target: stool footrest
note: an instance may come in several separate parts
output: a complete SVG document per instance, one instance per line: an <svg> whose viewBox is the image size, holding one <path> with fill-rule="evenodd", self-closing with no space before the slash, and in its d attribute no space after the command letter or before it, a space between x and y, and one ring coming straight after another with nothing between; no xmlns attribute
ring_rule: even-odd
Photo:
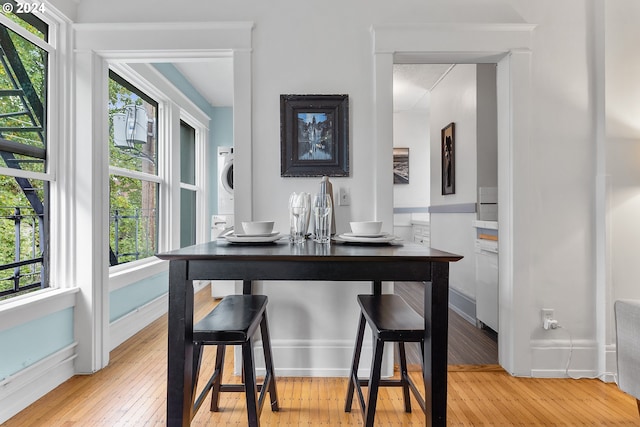
<svg viewBox="0 0 640 427"><path fill-rule="evenodd" d="M219 397L221 392L245 392L249 427L256 427L260 424L259 419L265 400L266 394L270 393L271 411L279 411L266 310L267 297L263 295L231 295L225 297L212 311L193 327L193 363L194 367L192 393L196 392L198 375L202 357L202 347L208 345L217 345L217 352L214 372L193 404L191 419L195 415L210 391L212 395L210 411L219 411ZM222 384L224 368L225 348L229 345L242 345L243 375L243 384ZM257 384L253 352L253 337L259 326L261 334L266 368L266 372L262 384Z"/></svg>
<svg viewBox="0 0 640 427"><path fill-rule="evenodd" d="M358 397L365 427L373 427L377 402L379 387L402 387L405 412L411 412L410 394L414 395L422 410L426 413L426 404L414 382L408 375L406 359L405 342L418 342L424 347L424 319L409 306L400 296L392 294L376 294L372 295L358 295L357 299L360 306L361 312L346 398L345 411L350 413L354 392ZM385 342L398 342L400 365L400 379L382 379L381 375L383 352ZM359 379L357 374L366 324L370 326L373 333L373 357L369 379ZM363 386L368 388L368 395L366 401L362 390Z"/></svg>

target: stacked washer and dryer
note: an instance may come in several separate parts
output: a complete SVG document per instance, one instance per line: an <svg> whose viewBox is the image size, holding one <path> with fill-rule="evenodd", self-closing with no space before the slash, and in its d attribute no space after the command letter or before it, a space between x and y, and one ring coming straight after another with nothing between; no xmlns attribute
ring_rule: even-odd
<svg viewBox="0 0 640 427"><path fill-rule="evenodd" d="M212 216L211 231L211 239L214 240L233 229L234 225L234 209L233 166L233 147L218 147L217 152L217 182L218 204L218 213ZM235 281L211 281L211 292L213 297L220 298L234 293Z"/></svg>
<svg viewBox="0 0 640 427"><path fill-rule="evenodd" d="M216 238L226 230L234 226L234 200L233 177L233 162L234 156L233 151L233 147L218 147L217 152L217 182L218 204L218 213L212 217L212 239Z"/></svg>

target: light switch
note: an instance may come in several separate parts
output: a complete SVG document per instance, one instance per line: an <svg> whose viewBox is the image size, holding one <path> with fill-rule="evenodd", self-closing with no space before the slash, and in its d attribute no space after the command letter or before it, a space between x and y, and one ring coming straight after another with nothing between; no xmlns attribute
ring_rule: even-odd
<svg viewBox="0 0 640 427"><path fill-rule="evenodd" d="M341 206L346 206L350 205L350 200L351 202L349 190L345 188L340 188L339 191L339 199L338 204Z"/></svg>

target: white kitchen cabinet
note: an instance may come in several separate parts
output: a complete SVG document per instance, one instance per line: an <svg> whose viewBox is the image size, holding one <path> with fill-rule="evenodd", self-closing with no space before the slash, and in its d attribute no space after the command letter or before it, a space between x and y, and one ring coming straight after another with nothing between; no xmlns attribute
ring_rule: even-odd
<svg viewBox="0 0 640 427"><path fill-rule="evenodd" d="M498 299L498 252L497 229L497 222L491 221L476 221L475 226L477 229L475 248L476 286L476 317L478 322L487 326L498 333L498 314L499 310Z"/></svg>
<svg viewBox="0 0 640 427"><path fill-rule="evenodd" d="M412 221L412 225L413 241L426 246L430 246L430 227L429 222L425 221Z"/></svg>

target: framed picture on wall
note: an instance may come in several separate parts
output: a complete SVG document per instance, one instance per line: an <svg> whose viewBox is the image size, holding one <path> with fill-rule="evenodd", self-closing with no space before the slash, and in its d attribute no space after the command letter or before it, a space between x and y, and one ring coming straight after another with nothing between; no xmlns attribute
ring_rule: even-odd
<svg viewBox="0 0 640 427"><path fill-rule="evenodd" d="M348 108L348 95L281 95L280 100L281 126L281 176L286 177L325 176L349 176L349 167L348 156L349 148L348 139L349 135L348 126L349 113Z"/></svg>
<svg viewBox="0 0 640 427"><path fill-rule="evenodd" d="M441 153L442 175L442 195L455 194L455 124L452 122L441 130Z"/></svg>
<svg viewBox="0 0 640 427"><path fill-rule="evenodd" d="M394 184L409 184L409 148L397 148L393 147L393 174Z"/></svg>

